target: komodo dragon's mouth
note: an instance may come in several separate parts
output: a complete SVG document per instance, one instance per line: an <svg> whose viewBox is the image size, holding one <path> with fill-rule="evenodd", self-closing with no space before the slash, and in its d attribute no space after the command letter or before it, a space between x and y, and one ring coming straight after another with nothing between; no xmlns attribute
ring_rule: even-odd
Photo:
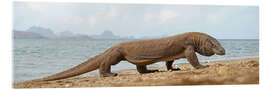
<svg viewBox="0 0 270 90"><path fill-rule="evenodd" d="M222 56L226 54L225 51L226 50L220 50L214 49L212 50L216 53L214 54L221 55Z"/></svg>

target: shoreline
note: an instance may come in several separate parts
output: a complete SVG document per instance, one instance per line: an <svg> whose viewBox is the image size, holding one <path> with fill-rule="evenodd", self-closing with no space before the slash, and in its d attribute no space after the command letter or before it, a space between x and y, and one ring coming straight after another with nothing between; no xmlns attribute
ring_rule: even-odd
<svg viewBox="0 0 270 90"><path fill-rule="evenodd" d="M213 62L220 61L235 60L241 59L254 58L259 58L259 56L245 56L241 57L237 57L229 58L225 60L226 59L213 59L201 61L199 62L202 63ZM112 72L119 72L132 70L136 70L136 69L135 65L134 68L128 68L113 70L112 68ZM83 77L91 75L91 76L94 75L99 75L98 71L93 71L91 72L85 73L85 75L80 75L80 77ZM154 66L148 65L148 68L153 68L164 67L165 65L165 63L161 65L158 64ZM29 80L17 80L13 81L15 80L11 81L14 83L18 83L25 82L31 80L33 79L28 79ZM174 65L185 64L189 62L181 62L179 63L172 64ZM38 79L36 78L32 78L34 79ZM56 72L54 73L59 73L57 72ZM179 60L175 61L176 62ZM13 78L14 80L14 77Z"/></svg>
<svg viewBox="0 0 270 90"><path fill-rule="evenodd" d="M200 64L206 65L210 65L210 67L202 69L195 69L188 63L183 63L176 65L182 70L176 71L167 71L165 67L151 67L148 69L158 69L159 72L144 74L140 74L134 69L117 70L118 76L112 77L101 78L96 74L88 74L88 76L84 76L76 77L53 81L35 82L18 82L13 83L13 88L54 88L87 87L109 87L132 86L165 86L188 85L215 85L248 84L259 84L259 56L254 58L235 59L225 60L220 60L207 62L203 62Z"/></svg>

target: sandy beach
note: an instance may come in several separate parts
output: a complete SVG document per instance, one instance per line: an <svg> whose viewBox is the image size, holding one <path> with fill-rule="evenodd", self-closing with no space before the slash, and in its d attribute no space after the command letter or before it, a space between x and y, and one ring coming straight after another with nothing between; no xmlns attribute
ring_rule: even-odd
<svg viewBox="0 0 270 90"><path fill-rule="evenodd" d="M92 87L112 87L135 86L170 86L193 85L219 85L252 84L259 84L259 58L248 58L244 59L239 59L219 61L204 63L201 64L206 65L210 65L210 67L202 69L195 69L189 64L178 64L178 67L182 70L174 71L167 71L165 67L153 68L149 69L158 69L159 72L144 74L140 74L135 70L127 70L118 72L118 76L112 77L101 78L97 75L92 75L84 77L76 77L53 81L33 82L22 82L13 84L13 88L69 88Z"/></svg>

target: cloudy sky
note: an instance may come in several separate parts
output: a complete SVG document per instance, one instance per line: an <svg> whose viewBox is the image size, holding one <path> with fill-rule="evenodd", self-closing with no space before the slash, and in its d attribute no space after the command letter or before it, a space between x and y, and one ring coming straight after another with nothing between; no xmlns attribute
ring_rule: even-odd
<svg viewBox="0 0 270 90"><path fill-rule="evenodd" d="M64 3L32 2L13 2L13 29L18 30L25 30L32 26L39 26L49 28L53 30L54 32L71 31L75 33L93 35L102 33L105 30L110 30L114 32L114 34L122 36L133 36L137 37L150 36L173 35L185 32L203 32L211 35L217 38L222 39L259 39L259 10L258 6L235 6L193 5L168 5L134 4L106 4L84 3Z"/></svg>

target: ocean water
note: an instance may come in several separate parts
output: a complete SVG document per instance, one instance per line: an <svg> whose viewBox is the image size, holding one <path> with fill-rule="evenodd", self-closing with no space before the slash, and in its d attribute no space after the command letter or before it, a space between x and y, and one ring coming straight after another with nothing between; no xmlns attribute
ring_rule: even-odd
<svg viewBox="0 0 270 90"><path fill-rule="evenodd" d="M115 44L124 41L131 41L129 40L91 40L61 39L57 40L45 39L14 39L13 42L13 81L16 82L35 79L54 74L65 70L77 65L98 54L101 53ZM252 40L244 39L242 40L219 40L222 45L226 50L226 56L221 56L215 55L210 57L202 56L197 54L198 58L199 58L200 62L204 62L220 60L225 60L243 58L255 57L259 57L259 40ZM112 67L112 72L121 70L132 69L136 69L135 65L132 64L125 61L123 61L118 64ZM150 67L164 66L166 62L160 62L148 66ZM187 59L180 59L173 63L176 64L183 63L187 63ZM98 74L97 70L83 75L94 74Z"/></svg>

